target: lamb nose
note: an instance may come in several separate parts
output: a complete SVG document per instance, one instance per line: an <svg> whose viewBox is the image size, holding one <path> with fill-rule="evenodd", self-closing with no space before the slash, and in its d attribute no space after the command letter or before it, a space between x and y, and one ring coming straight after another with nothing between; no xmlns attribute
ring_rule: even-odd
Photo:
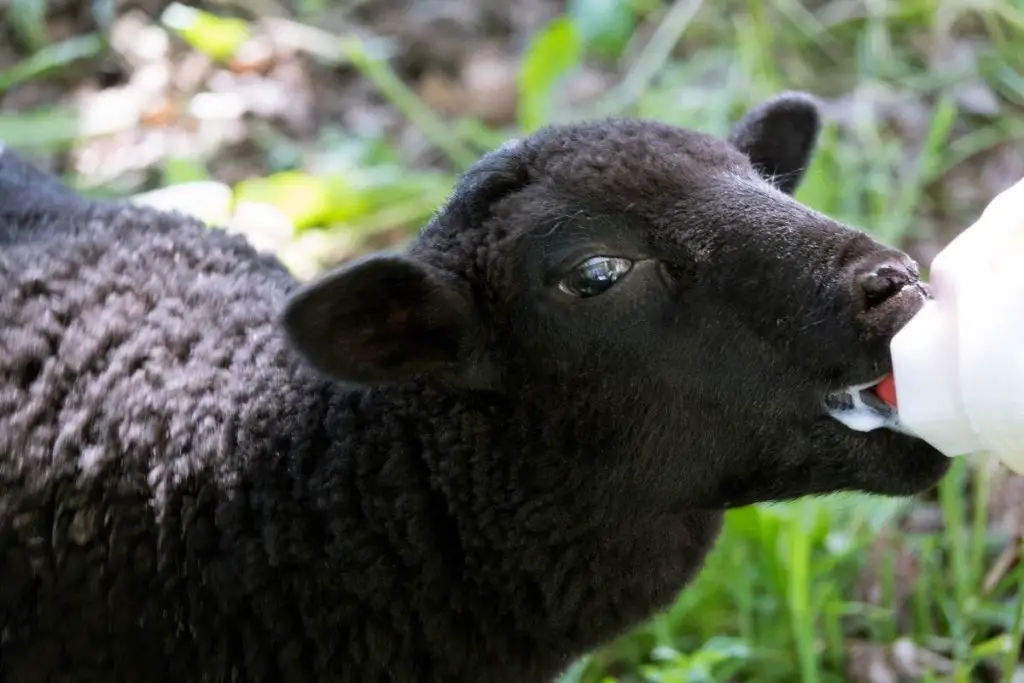
<svg viewBox="0 0 1024 683"><path fill-rule="evenodd" d="M909 271L907 267L901 264L887 263L859 276L858 284L863 294L865 307L870 308L878 305L900 292L903 288L916 280L916 276Z"/></svg>

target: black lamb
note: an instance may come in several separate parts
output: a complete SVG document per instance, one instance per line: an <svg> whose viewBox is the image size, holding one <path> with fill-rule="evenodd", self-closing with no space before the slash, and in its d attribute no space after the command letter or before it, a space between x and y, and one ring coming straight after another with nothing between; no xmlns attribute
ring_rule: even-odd
<svg viewBox="0 0 1024 683"><path fill-rule="evenodd" d="M305 286L242 239L175 213L83 198L9 149L0 155L0 677L4 683L548 683L579 657L665 609L699 570L728 508L845 490L904 496L928 489L946 473L949 459L903 431L866 387L890 370L886 344L929 295L909 257L792 199L820 132L818 108L810 96L786 92L749 111L727 141L656 122L620 118L550 127L488 154L462 178L449 201L403 252L366 255ZM837 419L835 407L856 390L887 428L856 432Z"/></svg>

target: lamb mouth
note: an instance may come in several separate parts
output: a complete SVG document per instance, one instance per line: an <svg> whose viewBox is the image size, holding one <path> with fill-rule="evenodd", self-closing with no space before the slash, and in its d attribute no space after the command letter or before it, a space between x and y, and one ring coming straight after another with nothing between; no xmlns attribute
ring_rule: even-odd
<svg viewBox="0 0 1024 683"><path fill-rule="evenodd" d="M881 377L869 382L850 386L838 391L827 394L825 398L825 408L829 415L854 431L868 432L881 428L912 436L911 432L902 425L897 409L884 402L873 389L885 378Z"/></svg>

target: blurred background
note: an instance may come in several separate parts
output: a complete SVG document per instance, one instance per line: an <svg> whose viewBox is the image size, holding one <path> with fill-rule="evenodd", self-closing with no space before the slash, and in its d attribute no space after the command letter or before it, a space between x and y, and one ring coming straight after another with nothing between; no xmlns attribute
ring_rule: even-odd
<svg viewBox="0 0 1024 683"><path fill-rule="evenodd" d="M0 138L88 195L126 197L192 213L276 252L302 280L369 250L401 246L447 197L457 174L488 149L549 123L593 116L634 114L722 135L748 107L784 89L805 89L823 98L828 118L817 157L797 198L908 250L925 264L999 193L1024 175L1024 0L361 0L248 0L175 3L157 0L0 0ZM564 682L786 682L1021 681L1024 569L1019 562L1024 504L1024 479L983 458L959 461L938 492L910 502L849 495L730 512L725 535L699 578L667 613L586 658L565 675Z"/></svg>

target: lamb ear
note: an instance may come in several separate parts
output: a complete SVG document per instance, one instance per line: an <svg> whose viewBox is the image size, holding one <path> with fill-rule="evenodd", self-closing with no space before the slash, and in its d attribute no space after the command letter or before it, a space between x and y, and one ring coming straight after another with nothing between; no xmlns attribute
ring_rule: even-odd
<svg viewBox="0 0 1024 683"><path fill-rule="evenodd" d="M401 381L423 376L457 380L467 375L474 316L468 297L451 281L434 268L405 256L376 254L352 262L305 286L291 297L282 315L282 324L292 343L313 367L337 379L377 383Z"/></svg>
<svg viewBox="0 0 1024 683"><path fill-rule="evenodd" d="M809 94L797 92L786 92L769 99L751 110L737 123L729 137L729 141L748 156L755 168L781 191L791 195L796 190L810 162L821 128L821 117L818 102Z"/></svg>

